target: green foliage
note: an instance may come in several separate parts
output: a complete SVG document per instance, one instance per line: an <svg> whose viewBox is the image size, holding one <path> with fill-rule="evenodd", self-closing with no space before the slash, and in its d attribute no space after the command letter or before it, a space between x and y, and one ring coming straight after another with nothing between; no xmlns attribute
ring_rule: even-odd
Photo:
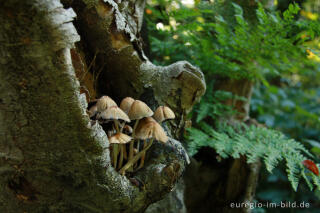
<svg viewBox="0 0 320 213"><path fill-rule="evenodd" d="M258 117L259 121L271 123L287 127L282 129L286 133L303 140L311 135L313 140L317 140L319 117L319 101L314 94L319 94L317 89L303 90L299 87L292 89L282 87L271 86L270 80L298 78L300 82L315 86L319 85L307 79L319 79L320 69L319 63L310 59L310 52L317 54L317 48L309 44L320 35L320 25L318 21L312 21L298 18L300 7L296 4L290 5L288 9L282 13L265 9L260 4L253 16L246 14L247 10L229 1L219 0L210 3L202 1L193 8L186 7L178 1L171 0L167 1L163 0L157 3L159 7L149 6L152 14L147 17L153 62L163 65L169 64L179 60L187 60L200 67L205 74L208 86L207 92L199 104L192 113L195 128L190 129L188 134L190 155L195 154L201 146L208 146L214 148L223 158L230 157L237 158L241 155L245 155L249 164L261 158L269 172L274 171L274 166L279 166L279 162L285 162L286 166L287 176L292 186L296 190L301 176L305 181L310 189L314 188L312 182L319 187L319 178L306 170L301 163L310 153L299 143L286 137L280 132L263 128L249 127L219 127L218 122L235 114L231 106L224 105L223 101L230 99L241 99L228 92L220 91L214 91L212 82L216 77L241 79L242 78L264 82L261 90L255 90L252 102L253 115ZM163 29L160 24L157 30L154 23L163 23ZM320 143L317 151L320 155Z"/></svg>
<svg viewBox="0 0 320 213"><path fill-rule="evenodd" d="M163 61L163 57L169 63L186 58L193 63L199 66L205 73L208 76L215 74L233 78L242 78L259 79L266 83L265 76L269 74L275 75L289 73L310 72L313 67L313 63L307 59L306 47L302 44L307 39L311 39L320 34L320 25L316 22L301 20L297 21L295 18L300 9L298 5L292 4L282 15L278 12L267 12L260 3L256 13L257 23L254 25L250 24L244 17L242 8L236 4L232 3L231 7L232 14L224 15L220 14L221 4L200 3L194 8L190 8L184 7L181 3L179 10L172 8L168 11L162 13L158 16L148 18L149 22L154 22L161 19L165 26L161 31L151 27L149 31L158 33L152 33L150 37L153 55L156 62ZM154 13L159 15L154 8L149 7Z"/></svg>
<svg viewBox="0 0 320 213"><path fill-rule="evenodd" d="M195 121L198 123L204 119L208 117L212 118L213 119L217 119L223 115L223 116L228 117L233 115L236 113L233 109L232 111L232 106L228 106L222 103L224 101L232 98L235 100L246 100L241 97L234 95L230 92L220 90L218 91L214 91L213 88L213 82L210 82L207 86L207 92L195 109L196 115Z"/></svg>
<svg viewBox="0 0 320 213"><path fill-rule="evenodd" d="M306 182L312 191L313 187L310 181L311 178L313 182L320 190L320 178L307 170L302 166L302 161L313 156L310 153L302 144L292 139L288 138L281 132L265 128L253 126L248 127L243 125L234 127L223 124L216 130L207 124L202 122L199 129L195 128L189 129L188 139L190 141L188 149L191 155L196 153L199 148L205 146L212 147L223 158L233 157L234 158L238 158L242 155L246 156L247 163L253 163L262 158L267 170L271 173L274 168L283 160L286 162L288 180L296 192L301 176Z"/></svg>
<svg viewBox="0 0 320 213"><path fill-rule="evenodd" d="M270 127L278 130L293 138L303 142L316 157L314 161L319 163L320 151L320 125L319 121L320 113L319 96L320 94L318 77L315 75L308 76L304 75L298 75L291 79L287 78L283 78L275 79L273 86L267 87L263 85L257 86L253 94L251 101L251 115L257 118L258 122L266 123ZM279 177L284 176L284 166L280 165L272 174L262 171L259 188L258 186L257 198L264 200L267 198L270 202L276 202L279 200L288 200L313 203L314 210L308 209L308 212L318 212L316 203L319 199L320 191L309 192L309 189L313 181L311 177L305 178L305 184L299 184L299 188L298 193L290 193L289 187L284 179ZM274 194L270 200L267 194ZM317 74L316 69L313 74Z"/></svg>
<svg viewBox="0 0 320 213"><path fill-rule="evenodd" d="M290 85L286 86L288 80L282 79L280 80L285 84L280 87L273 86L269 87L261 86L254 90L253 96L251 102L251 113L257 118L259 122L265 123L270 127L280 130L294 138L304 141L307 138L314 140L319 140L320 128L320 108L319 101L320 89L315 87L307 88L301 83L291 86ZM309 86L313 82L308 82Z"/></svg>

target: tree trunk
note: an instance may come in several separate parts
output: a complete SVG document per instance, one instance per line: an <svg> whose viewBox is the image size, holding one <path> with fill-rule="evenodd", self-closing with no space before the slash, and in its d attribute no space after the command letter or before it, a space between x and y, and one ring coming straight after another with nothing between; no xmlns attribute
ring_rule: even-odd
<svg viewBox="0 0 320 213"><path fill-rule="evenodd" d="M180 140L185 116L204 93L205 85L202 73L187 62L178 62L167 67L159 67L154 65L144 56L139 38L145 1L141 0L122 1L104 0L63 1L64 6L57 0L36 0L24 1L13 0L1 2L0 15L0 119L0 212L142 212L151 204L163 198L173 188L185 169L188 159L186 152L178 140L171 138L167 144L154 144L147 157L145 168L128 177L119 175L110 164L108 139L102 127L97 123L90 121L86 112L87 102L106 93L118 102L124 97L129 96L143 100L154 109L159 105L169 105L175 112L178 118L165 128L170 136ZM72 22L76 16L75 28Z"/></svg>
<svg viewBox="0 0 320 213"><path fill-rule="evenodd" d="M227 160L217 164L212 150L199 153L203 158L214 156L212 160L201 164L193 159L184 179L179 178L184 172L189 159L181 143L186 115L205 92L204 77L200 70L185 61L178 62L166 67L154 66L144 54L140 36L145 0L62 0L63 5L57 0L35 0L23 1L3 1L0 10L0 185L0 212L144 212L149 205L154 203L146 212L204 212L210 210L221 212L233 211L227 205L232 201L252 200L258 173L258 165L246 165L244 157L238 160ZM122 98L129 96L145 101L153 110L160 105L167 105L175 111L177 119L163 127L171 138L167 144L154 144L147 156L145 167L131 176L121 176L111 167L108 139L102 127L97 123L90 121L86 110L88 102L102 95L109 95L119 103ZM220 88L250 98L252 82L222 82ZM235 120L245 120L248 116L248 102L236 102L229 100L243 114Z"/></svg>
<svg viewBox="0 0 320 213"><path fill-rule="evenodd" d="M209 209L213 212L251 212L250 208L232 208L230 203L249 203L253 201L259 173L260 163L247 164L244 155L239 159L221 159L218 161L219 157L212 148L203 148L191 159L191 163L187 170L185 177L186 186L185 197L187 209L191 213L206 213ZM230 92L234 95L245 97L247 101L237 100L235 97L223 103L231 106L239 112L236 116L229 118L230 124L247 121L249 118L249 108L253 84L250 80L218 79L214 90L221 90Z"/></svg>

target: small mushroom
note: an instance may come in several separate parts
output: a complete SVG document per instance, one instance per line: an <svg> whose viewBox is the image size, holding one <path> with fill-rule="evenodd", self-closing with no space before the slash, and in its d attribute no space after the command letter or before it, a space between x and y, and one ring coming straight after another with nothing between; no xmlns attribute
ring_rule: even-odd
<svg viewBox="0 0 320 213"><path fill-rule="evenodd" d="M142 123L141 127L138 126L137 129L136 137L138 138L145 139L144 144L144 149L147 145L147 138L145 137L150 137L149 135L153 136L151 137L151 141L149 143L153 144L152 143L154 139L155 139L164 143L168 142L168 138L166 134L160 124L157 123L154 119L150 117L151 118L146 118L141 122L139 123ZM143 167L146 153L146 151L145 150L141 156L141 159L140 164L138 168L139 169Z"/></svg>
<svg viewBox="0 0 320 213"><path fill-rule="evenodd" d="M135 138L144 140L145 139L153 138L164 143L165 143L168 141L168 137L163 129L160 124L155 121L152 117L149 117L142 119L136 129L135 134Z"/></svg>
<svg viewBox="0 0 320 213"><path fill-rule="evenodd" d="M132 137L134 138L135 130L136 129L140 119L141 119L145 117L149 117L153 115L153 111L143 102L139 100L135 100L132 104L130 109L128 115L131 120L136 120L135 124L134 124ZM133 158L134 139L130 142L129 159L129 160Z"/></svg>
<svg viewBox="0 0 320 213"><path fill-rule="evenodd" d="M175 114L174 113L169 107L165 106L159 106L156 110L153 116L156 121L160 123L161 123L167 120L173 119L175 118Z"/></svg>
<svg viewBox="0 0 320 213"><path fill-rule="evenodd" d="M118 107L116 106L112 106L101 112L100 116L102 119L109 120L113 120L117 134L116 135L120 134L125 135L120 132L119 125L119 120L123 120L126 122L130 122L130 121L129 117ZM126 148L124 144L120 145L120 157L119 168L120 166L121 168L124 156L124 155L126 152ZM115 160L117 159L118 151L118 145L115 145L115 147L113 153L113 157L115 168L117 168L117 163ZM131 138L130 136L130 140L127 142L130 142ZM122 139L124 137L123 135Z"/></svg>
<svg viewBox="0 0 320 213"><path fill-rule="evenodd" d="M121 133L118 133L110 137L109 138L109 143L113 145L112 149L113 153L112 155L113 159L113 164L114 168L117 168L117 161L119 152L119 148L118 145L120 145L120 158L118 167L121 168L123 162L124 152L124 148L126 143L130 142L132 138L129 136L125 134Z"/></svg>
<svg viewBox="0 0 320 213"><path fill-rule="evenodd" d="M168 142L168 138L166 134L160 124L157 123L153 118L149 117L141 120L134 133L135 133L135 138L138 139L145 140L144 146L141 152L139 153L131 159L121 168L120 173L124 175L125 171L133 165L141 158L140 164L138 168L138 169L143 168L146 151L150 148L152 144L154 139L155 139L164 143ZM147 145L147 139L151 139L149 143Z"/></svg>
<svg viewBox="0 0 320 213"><path fill-rule="evenodd" d="M98 112L101 112L108 108L113 106L117 106L117 104L108 96L103 96L99 99L98 100L96 106L97 104L97 108Z"/></svg>
<svg viewBox="0 0 320 213"><path fill-rule="evenodd" d="M134 99L130 97L127 97L123 99L120 104L120 108L127 114L128 114L132 105L135 100Z"/></svg>
<svg viewBox="0 0 320 213"><path fill-rule="evenodd" d="M113 106L108 108L102 112L101 113L99 117L105 120L113 120L115 124L115 127L118 133L120 132L119 125L119 121L117 120L123 120L127 122L130 122L130 120L128 116L118 107L117 106Z"/></svg>
<svg viewBox="0 0 320 213"><path fill-rule="evenodd" d="M124 134L131 135L132 133L132 129L133 131L132 127L126 124L124 125L122 125L120 132L123 132ZM127 160L128 156L128 154L126 148L123 150L125 151L124 154L124 159Z"/></svg>

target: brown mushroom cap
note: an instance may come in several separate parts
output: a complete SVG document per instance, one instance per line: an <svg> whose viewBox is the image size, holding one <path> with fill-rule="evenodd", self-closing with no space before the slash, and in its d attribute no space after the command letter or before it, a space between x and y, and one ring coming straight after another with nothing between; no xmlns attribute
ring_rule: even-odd
<svg viewBox="0 0 320 213"><path fill-rule="evenodd" d="M121 133L118 133L108 138L109 139L109 143L112 144L125 144L131 141L132 138L129 136L125 134Z"/></svg>
<svg viewBox="0 0 320 213"><path fill-rule="evenodd" d="M152 117L147 117L142 120L145 122L156 122L156 120Z"/></svg>
<svg viewBox="0 0 320 213"><path fill-rule="evenodd" d="M153 115L153 111L143 102L139 100L135 100L132 104L130 109L128 115L131 120L139 120L145 117L149 117Z"/></svg>
<svg viewBox="0 0 320 213"><path fill-rule="evenodd" d="M120 104L120 108L127 114L128 114L132 105L135 100L134 99L130 97L127 97L123 99Z"/></svg>
<svg viewBox="0 0 320 213"><path fill-rule="evenodd" d="M136 139L140 139L142 140L152 138L153 134L154 122L145 118L140 121L135 131L135 137Z"/></svg>
<svg viewBox="0 0 320 213"><path fill-rule="evenodd" d="M154 133L154 137L155 139L164 143L166 143L168 141L168 137L165 132L161 126L161 125L156 122L155 121Z"/></svg>
<svg viewBox="0 0 320 213"><path fill-rule="evenodd" d="M101 112L108 108L113 106L117 106L117 104L108 96L103 96L97 101L97 105L96 103L98 111Z"/></svg>
<svg viewBox="0 0 320 213"><path fill-rule="evenodd" d="M127 122L130 122L130 120L128 116L118 107L117 106L113 106L108 108L101 113L99 117L103 119L110 120L123 120Z"/></svg>
<svg viewBox="0 0 320 213"><path fill-rule="evenodd" d="M161 123L162 122L166 120L173 119L175 118L175 114L174 113L169 107L165 106L159 106L156 110L153 117L154 117L156 121Z"/></svg>
<svg viewBox="0 0 320 213"><path fill-rule="evenodd" d="M141 120L135 131L135 138L143 140L153 138L164 143L168 141L168 138L166 134L160 124L157 123L153 118L149 117Z"/></svg>

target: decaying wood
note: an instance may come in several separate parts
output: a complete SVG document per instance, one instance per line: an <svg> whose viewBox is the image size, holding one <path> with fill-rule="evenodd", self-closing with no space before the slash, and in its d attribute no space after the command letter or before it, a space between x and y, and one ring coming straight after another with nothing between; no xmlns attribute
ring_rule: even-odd
<svg viewBox="0 0 320 213"><path fill-rule="evenodd" d="M0 212L87 212L142 212L150 204L162 198L171 191L185 169L188 159L185 150L179 142L171 138L166 145L155 143L148 154L145 167L131 177L121 176L112 167L110 161L107 136L99 124L90 122L86 111L88 96L87 92L79 94L83 85L91 96L105 94L115 98L119 102L123 97L130 96L142 99L154 108L161 104L169 105L179 116L175 123L168 129L172 129L171 135L179 135L186 114L205 91L205 85L202 73L187 62L179 62L167 67L159 67L150 63L141 50L138 33L141 26L144 1L87 1L64 1L64 6L57 0L38 0L22 1L3 1L0 10L0 135ZM92 77L85 83L75 75L74 68L86 71L94 59L91 71ZM81 38L82 49L73 46ZM77 33L72 22L77 15ZM75 63L81 59L83 65ZM71 5L73 9L65 9Z"/></svg>
<svg viewBox="0 0 320 213"><path fill-rule="evenodd" d="M139 37L134 32L139 32L139 28L142 24L142 18L136 19L131 17L139 17L137 13L142 13L144 4L143 1L123 1L118 4L113 1L84 1L66 1L65 5L71 6L75 10L78 15L76 25L83 42L85 42L87 47L86 50L87 54L92 56L96 55L96 70L101 70L97 79L98 89L98 94L109 94L114 97L119 101L123 98L128 96L142 100L152 106L153 110L159 105L166 105L173 109L177 114L176 125L172 132L177 136L181 136L181 128L184 123L185 116L204 93L205 89L204 77L200 70L189 63L185 61L178 62L167 67L155 66L147 59L142 50L142 45ZM129 29L133 29L131 33L128 33Z"/></svg>

